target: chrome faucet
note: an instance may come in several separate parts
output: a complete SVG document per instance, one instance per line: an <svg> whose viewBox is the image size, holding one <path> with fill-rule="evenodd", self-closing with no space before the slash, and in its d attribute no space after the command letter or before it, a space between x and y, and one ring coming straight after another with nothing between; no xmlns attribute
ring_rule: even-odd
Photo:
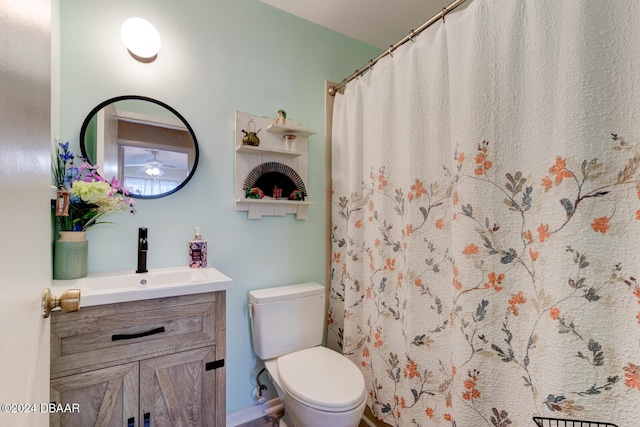
<svg viewBox="0 0 640 427"><path fill-rule="evenodd" d="M147 228L141 227L138 233L138 243L137 264L137 268L136 273L145 273L148 271L146 266L147 262L148 241L147 240Z"/></svg>

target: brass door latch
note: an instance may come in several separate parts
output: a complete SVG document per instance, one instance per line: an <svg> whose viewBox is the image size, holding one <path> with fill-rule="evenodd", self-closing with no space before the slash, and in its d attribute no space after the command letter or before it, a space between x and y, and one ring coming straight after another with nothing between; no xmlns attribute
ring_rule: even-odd
<svg viewBox="0 0 640 427"><path fill-rule="evenodd" d="M63 312L68 312L78 311L80 306L80 289L71 289L66 291L59 297L52 295L51 290L48 288L43 291L42 302L41 304L43 317L48 318L52 310L57 307L60 307Z"/></svg>

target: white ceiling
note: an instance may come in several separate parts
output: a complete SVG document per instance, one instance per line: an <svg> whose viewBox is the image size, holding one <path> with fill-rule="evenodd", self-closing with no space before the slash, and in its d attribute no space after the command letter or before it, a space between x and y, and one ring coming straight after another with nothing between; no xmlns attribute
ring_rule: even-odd
<svg viewBox="0 0 640 427"><path fill-rule="evenodd" d="M439 12L454 0L260 0L263 2L302 18L366 43L384 49L391 46Z"/></svg>

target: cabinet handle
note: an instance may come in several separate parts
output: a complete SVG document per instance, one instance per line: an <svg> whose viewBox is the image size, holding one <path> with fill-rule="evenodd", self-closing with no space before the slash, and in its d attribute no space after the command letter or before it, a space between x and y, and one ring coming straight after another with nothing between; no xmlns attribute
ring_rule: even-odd
<svg viewBox="0 0 640 427"><path fill-rule="evenodd" d="M135 427L135 417L130 417L127 421L127 427Z"/></svg>
<svg viewBox="0 0 640 427"><path fill-rule="evenodd" d="M144 426L142 427L150 427L150 413L145 413L143 418Z"/></svg>
<svg viewBox="0 0 640 427"><path fill-rule="evenodd" d="M165 332L165 327L160 327L151 330L139 333L131 334L120 334L112 335L112 341L125 340L130 339L134 339L148 336Z"/></svg>

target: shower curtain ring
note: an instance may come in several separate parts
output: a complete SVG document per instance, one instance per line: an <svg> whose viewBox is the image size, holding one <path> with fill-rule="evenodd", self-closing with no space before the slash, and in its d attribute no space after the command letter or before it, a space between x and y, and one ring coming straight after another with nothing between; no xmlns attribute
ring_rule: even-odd
<svg viewBox="0 0 640 427"><path fill-rule="evenodd" d="M369 62L369 66L366 68L369 70L373 70L374 63L373 60L370 60Z"/></svg>
<svg viewBox="0 0 640 427"><path fill-rule="evenodd" d="M415 35L415 32L413 28L410 32L409 38L411 42L415 41L413 39Z"/></svg>
<svg viewBox="0 0 640 427"><path fill-rule="evenodd" d="M392 57L393 57L393 45L391 45L388 51L388 55Z"/></svg>
<svg viewBox="0 0 640 427"><path fill-rule="evenodd" d="M448 11L446 7L443 7L442 10L442 21L444 25L445 22L445 17Z"/></svg>

